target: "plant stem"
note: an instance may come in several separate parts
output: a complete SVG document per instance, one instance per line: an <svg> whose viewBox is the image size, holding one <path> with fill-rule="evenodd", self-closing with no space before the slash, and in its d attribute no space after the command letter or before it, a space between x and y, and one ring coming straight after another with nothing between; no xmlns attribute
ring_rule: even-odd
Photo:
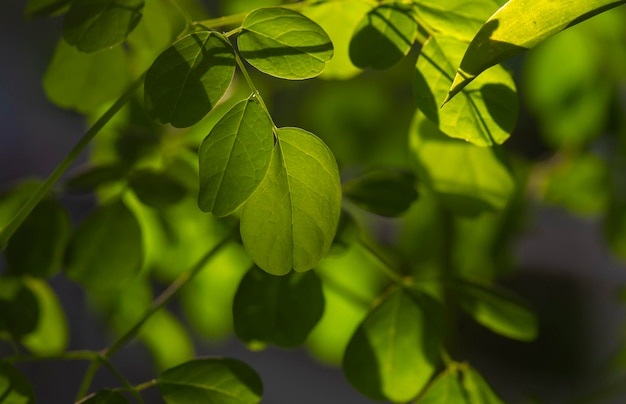
<svg viewBox="0 0 626 404"><path fill-rule="evenodd" d="M371 257L380 265L376 266L381 269L384 274L388 277L395 283L401 285L405 285L405 279L401 275L397 273L393 267L370 246L369 246L365 240L359 239L359 244L366 253Z"/></svg>
<svg viewBox="0 0 626 404"><path fill-rule="evenodd" d="M255 86L242 60L237 51L235 51L235 59L237 64L253 94L270 119L274 128L277 128L270 113L259 92Z"/></svg>
<svg viewBox="0 0 626 404"><path fill-rule="evenodd" d="M152 379L151 381L145 382L134 387L134 390L138 392L145 390L156 385L157 384L157 380L156 379Z"/></svg>
<svg viewBox="0 0 626 404"><path fill-rule="evenodd" d="M129 393L134 396L138 403L144 404L144 402L136 387L134 387L114 365L110 361L108 358L100 356L99 359L108 369L121 383Z"/></svg>
<svg viewBox="0 0 626 404"><path fill-rule="evenodd" d="M109 358L126 344L133 339L147 320L157 311L165 305L175 296L177 292L199 273L205 266L208 261L230 240L231 233L223 239L199 260L190 270L183 273L164 291L154 300L150 308L144 314L140 320L128 331L120 337L109 347L104 349L100 354L105 358Z"/></svg>
<svg viewBox="0 0 626 404"><path fill-rule="evenodd" d="M82 381L78 392L75 401L80 401L84 398L88 391L92 381L99 367L100 363L99 357L95 357L92 361L89 366Z"/></svg>
<svg viewBox="0 0 626 404"><path fill-rule="evenodd" d="M31 362L47 361L62 360L86 360L91 361L95 360L98 356L98 352L88 351L70 351L59 355L45 356L19 355L12 356L4 358L2 360L10 363Z"/></svg>
<svg viewBox="0 0 626 404"><path fill-rule="evenodd" d="M0 251L5 247L7 242L41 200L50 191L52 187L91 141L109 121L130 99L143 82L145 74L144 72L128 89L93 125L83 136L65 158L55 169L29 200L28 200L0 233Z"/></svg>

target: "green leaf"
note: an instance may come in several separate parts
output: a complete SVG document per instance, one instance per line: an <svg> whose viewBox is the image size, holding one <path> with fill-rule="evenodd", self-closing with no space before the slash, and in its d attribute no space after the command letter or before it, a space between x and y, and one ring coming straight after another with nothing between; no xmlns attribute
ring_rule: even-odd
<svg viewBox="0 0 626 404"><path fill-rule="evenodd" d="M448 101L485 70L509 58L533 47L550 37L567 28L585 20L599 13L622 4L626 3L626 0L573 0L566 3L559 1L533 2L526 0L510 0L487 20L471 42L462 59L456 66L459 66L445 101Z"/></svg>
<svg viewBox="0 0 626 404"><path fill-rule="evenodd" d="M242 25L242 31L239 35L237 41L240 53L252 66L269 75L280 78L296 80L311 78L320 74L324 70L326 63L333 57L333 45L325 31L316 23L299 13L288 9L277 7L257 9L251 12L245 19Z"/></svg>
<svg viewBox="0 0 626 404"><path fill-rule="evenodd" d="M114 46L122 42L140 21L144 4L144 0L72 0L70 8L64 20L63 32L65 40L70 44L76 46L79 51L90 53Z"/></svg>
<svg viewBox="0 0 626 404"><path fill-rule="evenodd" d="M39 356L56 355L61 354L66 348L69 340L68 325L64 310L52 288L45 282L41 280L32 278L24 278L24 284L36 298L39 309L39 314L37 324L34 330L21 339L21 343L34 354Z"/></svg>
<svg viewBox="0 0 626 404"><path fill-rule="evenodd" d="M415 186L415 175L411 172L404 170L378 169L367 172L360 176L346 182L343 186L344 195L354 202L360 207L368 211L379 215L392 217L400 215L408 209L418 196Z"/></svg>
<svg viewBox="0 0 626 404"><path fill-rule="evenodd" d="M26 180L6 191L0 197L0 230L2 230L11 220L20 209L39 188L41 184L41 181L31 180Z"/></svg>
<svg viewBox="0 0 626 404"><path fill-rule="evenodd" d="M25 13L26 18L38 17L47 16L52 16L63 13L69 6L72 0L29 0L26 6Z"/></svg>
<svg viewBox="0 0 626 404"><path fill-rule="evenodd" d="M226 2L221 2L221 15L231 15L235 14L246 13L259 8L266 7L279 6L282 2L282 0L230 0Z"/></svg>
<svg viewBox="0 0 626 404"><path fill-rule="evenodd" d="M328 61L324 70L319 77L326 79L348 79L359 74L362 70L355 66L350 59L349 51L350 41L352 35L357 25L372 8L371 5L360 0L336 0L316 3L304 9L303 13L322 27L329 36L333 44L334 50L334 54L332 59Z"/></svg>
<svg viewBox="0 0 626 404"><path fill-rule="evenodd" d="M105 165L92 166L82 170L71 176L65 183L65 187L68 191L78 193L93 192L100 186L125 179L130 168L125 164L118 162Z"/></svg>
<svg viewBox="0 0 626 404"><path fill-rule="evenodd" d="M193 342L190 334L176 316L165 310L159 310L150 317L142 327L139 334L139 338L146 345L152 356L157 369L166 369L180 364L193 358L194 354Z"/></svg>
<svg viewBox="0 0 626 404"><path fill-rule="evenodd" d="M242 101L233 106L215 126L204 140L199 150L200 170L200 188L198 198L198 205L203 211L210 212L219 217L229 215L242 205L258 187L266 174L271 159L274 142L273 125L266 112L254 97Z"/></svg>
<svg viewBox="0 0 626 404"><path fill-rule="evenodd" d="M186 404L194 402L201 403L228 404L254 404L260 402L263 388L261 380L254 370L241 361L225 358L211 358L209 359L196 359L165 371L157 378L157 384L167 404Z"/></svg>
<svg viewBox="0 0 626 404"><path fill-rule="evenodd" d="M456 67L460 61L467 44L452 38L440 36L433 36L424 44L416 65L415 87L416 101L419 109L432 121L436 123L440 131L451 137L462 139L480 146L489 146L503 143L510 135L516 123L518 106L515 85L509 73L502 66L495 67L484 74L458 97L447 103L444 107L440 107L446 95Z"/></svg>
<svg viewBox="0 0 626 404"><path fill-rule="evenodd" d="M93 112L108 102L113 101L121 95L126 86L129 76L124 49L118 47L93 54L85 54L68 45L65 41L61 40L58 44L51 61L44 75L43 82L43 88L50 101L62 108L72 109L85 114ZM88 84L88 91L85 90Z"/></svg>
<svg viewBox="0 0 626 404"><path fill-rule="evenodd" d="M98 392L82 403L87 404L126 404L130 403L126 397L119 393L109 389L105 389Z"/></svg>
<svg viewBox="0 0 626 404"><path fill-rule="evenodd" d="M448 368L437 376L426 389L419 399L414 402L414 404L435 404L446 403L463 404L467 403L465 395L458 376L459 376L456 366Z"/></svg>
<svg viewBox="0 0 626 404"><path fill-rule="evenodd" d="M343 362L344 373L352 385L363 394L375 400L386 399L395 402L405 402L414 398L427 383L435 369L439 353L440 337L440 325L436 321L442 314L439 307L426 296L412 296L400 289L389 296L366 317L353 336L346 350Z"/></svg>
<svg viewBox="0 0 626 404"><path fill-rule="evenodd" d="M217 32L201 31L183 37L159 55L147 72L145 82L145 102L146 110L153 119L162 124L171 123L172 126L179 128L191 126L201 120L216 104L224 95L234 77L235 65L234 50L228 41Z"/></svg>
<svg viewBox="0 0 626 404"><path fill-rule="evenodd" d="M468 404L503 404L506 402L499 398L480 374L473 368L468 366L461 370L462 378L462 384L466 394L468 402Z"/></svg>
<svg viewBox="0 0 626 404"><path fill-rule="evenodd" d="M156 208L164 208L179 202L185 197L187 192L186 188L173 178L164 172L148 169L137 169L132 172L129 177L129 185L140 201L148 206Z"/></svg>
<svg viewBox="0 0 626 404"><path fill-rule="evenodd" d="M341 187L337 165L332 153L320 139L310 133L298 128L281 128L276 131L278 139L267 174L260 186L245 204L241 216L241 235L245 248L252 259L260 268L274 275L283 275L294 269L298 271L305 271L314 267L328 252L335 234L341 210Z"/></svg>
<svg viewBox="0 0 626 404"><path fill-rule="evenodd" d="M360 231L359 227L352 215L345 210L342 209L336 233L330 250L329 251L328 255L339 255L345 252L353 245L358 242Z"/></svg>
<svg viewBox="0 0 626 404"><path fill-rule="evenodd" d="M64 252L71 233L71 225L68 213L58 201L52 198L45 198L37 206L9 240L6 250L6 258L10 275L28 275L45 278L53 276L61 269Z"/></svg>
<svg viewBox="0 0 626 404"><path fill-rule="evenodd" d="M497 10L504 1L502 0L449 0L445 1L433 0L421 0L413 3L420 17L434 30L439 34L458 39L469 43L487 19L488 19L493 12Z"/></svg>
<svg viewBox="0 0 626 404"><path fill-rule="evenodd" d="M142 235L137 219L121 200L101 206L82 222L75 232L70 243L66 256L66 273L69 278L79 282L88 289L110 289L137 275L141 269L143 257Z"/></svg>
<svg viewBox="0 0 626 404"><path fill-rule="evenodd" d="M378 6L369 12L361 21L355 30L350 43L350 58L355 65L361 68L372 68L380 70L387 69L395 64L408 54L417 36L417 24L413 16L411 6L397 3Z"/></svg>
<svg viewBox="0 0 626 404"><path fill-rule="evenodd" d="M33 389L30 383L16 368L9 364L0 361L0 402L4 404L32 404L35 402Z"/></svg>
<svg viewBox="0 0 626 404"><path fill-rule="evenodd" d="M454 287L455 295L461 308L473 317L475 321L496 333L509 338L522 341L531 341L537 338L538 332L538 323L535 314L530 310L522 305L514 295L504 290L466 282L458 282Z"/></svg>
<svg viewBox="0 0 626 404"><path fill-rule="evenodd" d="M233 313L235 332L240 339L248 344L273 344L284 347L295 347L302 344L310 332L320 319L324 311L324 300L321 281L314 271L303 273L293 273L280 277L268 274L259 268L253 267L242 279L233 303Z"/></svg>
<svg viewBox="0 0 626 404"><path fill-rule="evenodd" d="M419 113L414 118L410 135L410 145L415 161L418 176L426 187L433 191L446 207L457 214L475 215L484 211L497 210L504 208L514 193L516 185L512 174L503 160L502 153L498 147L487 148L479 147L461 140L451 138L440 132L432 122Z"/></svg>
<svg viewBox="0 0 626 404"><path fill-rule="evenodd" d="M0 332L5 331L9 333L13 338L20 338L34 331L37 327L40 316L40 308L38 300L32 291L24 284L20 278L10 277L2 277L0 283Z"/></svg>

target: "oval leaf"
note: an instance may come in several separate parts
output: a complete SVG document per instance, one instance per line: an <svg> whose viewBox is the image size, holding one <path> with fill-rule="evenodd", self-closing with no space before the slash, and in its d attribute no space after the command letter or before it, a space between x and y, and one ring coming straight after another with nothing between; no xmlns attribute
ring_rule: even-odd
<svg viewBox="0 0 626 404"><path fill-rule="evenodd" d="M419 399L414 402L414 404L438 404L443 403L466 404L464 403L473 404L467 402L462 386L459 379L459 375L456 367L450 367L436 377L426 389Z"/></svg>
<svg viewBox="0 0 626 404"><path fill-rule="evenodd" d="M173 178L164 172L147 169L139 169L132 172L129 178L129 185L140 201L146 205L156 208L163 208L174 204L181 201L185 197L187 192L186 188Z"/></svg>
<svg viewBox="0 0 626 404"><path fill-rule="evenodd" d="M345 183L343 187L344 195L354 202L360 207L368 211L379 215L392 217L397 216L406 211L417 198L418 194L415 188L415 175L409 171L385 169L378 169L366 173Z"/></svg>
<svg viewBox="0 0 626 404"><path fill-rule="evenodd" d="M483 148L457 139L453 139L440 132L432 122L418 113L414 119L410 135L410 146L415 159L418 176L429 189L433 191L447 208L458 214L475 215L484 211L498 210L504 208L514 193L515 181L507 165L502 162L501 152L496 148Z"/></svg>
<svg viewBox="0 0 626 404"><path fill-rule="evenodd" d="M471 367L467 366L461 370L462 380L462 384L468 400L468 404L503 404L506 402L501 399L498 396L491 388L478 371Z"/></svg>
<svg viewBox="0 0 626 404"><path fill-rule="evenodd" d="M5 331L15 338L20 338L34 331L38 324L40 316L40 308L38 299L32 291L24 284L20 278L10 277L4 277L0 279L0 332Z"/></svg>
<svg viewBox="0 0 626 404"><path fill-rule="evenodd" d="M278 143L275 147L269 169L262 183L244 206L241 217L241 236L245 247L252 260L262 269L274 275L284 275L293 268L297 271L305 271L314 267L328 252L335 234L341 210L341 188L337 164L332 153L320 139L310 133L298 128L282 128L277 130Z"/></svg>
<svg viewBox="0 0 626 404"><path fill-rule="evenodd" d="M51 198L45 198L37 206L9 240L6 251L6 258L10 275L27 275L44 278L52 276L61 269L64 252L71 233L71 225L68 213L59 202Z"/></svg>
<svg viewBox="0 0 626 404"><path fill-rule="evenodd" d="M350 43L350 58L357 67L364 68L370 67L380 70L387 69L395 64L408 54L417 36L417 24L413 16L410 6L401 4L390 4L377 7L370 11L361 21L355 30Z"/></svg>
<svg viewBox="0 0 626 404"><path fill-rule="evenodd" d="M69 340L67 320L63 309L53 289L45 282L41 280L32 278L24 278L24 285L32 292L37 301L39 309L39 314L37 324L34 330L21 339L21 343L33 353L40 356L55 355L61 354L66 348Z"/></svg>
<svg viewBox="0 0 626 404"><path fill-rule="evenodd" d="M73 236L66 255L66 272L67 276L79 282L87 288L100 289L108 289L116 286L138 274L142 265L143 255L142 236L140 227L135 217L121 200L113 203L101 206L79 225Z"/></svg>
<svg viewBox="0 0 626 404"><path fill-rule="evenodd" d="M299 13L288 9L277 7L258 9L248 14L242 25L242 30L237 40L239 50L241 54L252 66L265 73L275 77L287 79L305 79L315 77L323 71L326 64L333 56L333 45L325 31L316 23Z"/></svg>
<svg viewBox="0 0 626 404"><path fill-rule="evenodd" d="M121 43L140 21L144 4L144 0L72 0L70 8L64 20L63 32L65 40L82 52L95 52Z"/></svg>
<svg viewBox="0 0 626 404"><path fill-rule="evenodd" d="M263 389L261 380L254 370L241 361L225 358L212 358L208 359L196 359L167 370L162 373L157 380L157 384L167 404L186 404L194 402L201 403L228 404L251 404L260 403Z"/></svg>
<svg viewBox="0 0 626 404"><path fill-rule="evenodd" d="M448 103L442 109L440 106L446 95L454 73L454 69L458 64L467 45L455 39L441 36L433 36L424 44L416 65L415 87L416 101L419 109L432 121L436 123L439 129L448 136L465 140L480 146L489 146L503 143L510 135L516 124L518 104L515 86L510 74L500 66L492 69L475 82L471 88L465 91L458 97Z"/></svg>
<svg viewBox="0 0 626 404"><path fill-rule="evenodd" d="M314 271L303 273L292 272L286 276L280 277L269 274L254 266L241 281L233 303L233 314L235 333L242 340L247 343L269 343L284 347L295 347L303 343L310 332L320 319L324 310L324 300L321 281Z"/></svg>
<svg viewBox="0 0 626 404"><path fill-rule="evenodd" d="M127 398L121 394L117 392L107 389L105 389L98 392L85 401L80 401L84 404L128 404L129 402Z"/></svg>
<svg viewBox="0 0 626 404"><path fill-rule="evenodd" d="M563 30L611 8L626 3L626 0L573 0L566 3L558 1L530 2L526 0L510 0L493 14L484 24L471 42L463 57L446 99L448 101L485 70L532 47Z"/></svg>
<svg viewBox="0 0 626 404"><path fill-rule="evenodd" d="M352 385L365 395L376 400L388 399L393 402L405 402L414 398L426 384L434 372L440 346L440 325L435 320L442 314L437 305L425 296L420 296L419 300L400 289L388 297L366 317L353 336L345 352L343 363L344 373Z"/></svg>
<svg viewBox="0 0 626 404"><path fill-rule="evenodd" d="M196 123L212 109L225 93L233 79L235 68L235 58L233 48L223 36L215 32L202 31L188 35L179 40L159 55L147 72L145 82L145 105L148 113L158 122L164 124L168 123L179 128L191 126Z"/></svg>
<svg viewBox="0 0 626 404"><path fill-rule="evenodd" d="M65 183L65 189L71 192L82 193L94 192L99 186L113 182L125 179L130 168L125 164L121 163L114 163L112 164L89 167L71 176Z"/></svg>
<svg viewBox="0 0 626 404"><path fill-rule="evenodd" d="M537 338L538 330L538 324L537 319L533 312L522 305L514 295L503 290L470 283L464 282L455 284L456 297L461 308L473 317L475 321L496 333L509 338L522 341L531 341Z"/></svg>
<svg viewBox="0 0 626 404"><path fill-rule="evenodd" d="M10 404L31 404L35 402L33 389L30 383L16 368L9 364L0 361L0 402Z"/></svg>
<svg viewBox="0 0 626 404"><path fill-rule="evenodd" d="M235 104L216 125L202 143L199 153L200 166L199 171L200 185L198 204L203 211L210 212L219 217L229 215L243 204L262 182L270 163L274 142L273 125L268 115L254 97Z"/></svg>

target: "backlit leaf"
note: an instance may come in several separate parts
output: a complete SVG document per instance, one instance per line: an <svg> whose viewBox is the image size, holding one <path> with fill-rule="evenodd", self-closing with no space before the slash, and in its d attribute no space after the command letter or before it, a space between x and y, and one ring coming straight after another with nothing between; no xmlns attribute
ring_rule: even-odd
<svg viewBox="0 0 626 404"><path fill-rule="evenodd" d="M448 0L444 1L436 0L420 0L413 3L420 17L433 29L438 33L461 40L466 42L470 42L486 20L490 17L493 12L497 10L504 1L502 0Z"/></svg>
<svg viewBox="0 0 626 404"><path fill-rule="evenodd" d="M82 52L95 52L121 43L140 21L145 0L72 0L70 8L64 20L63 32L65 40Z"/></svg>
<svg viewBox="0 0 626 404"><path fill-rule="evenodd" d="M24 278L24 285L31 291L37 300L39 309L39 314L37 324L33 331L22 338L20 342L34 354L40 356L54 355L61 354L66 348L69 340L68 325L65 313L54 291L47 283L42 280L31 278Z"/></svg>
<svg viewBox="0 0 626 404"><path fill-rule="evenodd" d="M480 373L473 368L468 366L462 370L462 384L468 400L468 404L503 404L506 402L501 399L498 396L480 374Z"/></svg>
<svg viewBox="0 0 626 404"><path fill-rule="evenodd" d="M439 374L431 383L420 398L413 403L416 404L435 404L446 403L463 404L467 403L465 395L459 379L459 374L456 367L451 367Z"/></svg>
<svg viewBox="0 0 626 404"><path fill-rule="evenodd" d="M292 10L278 7L258 9L248 14L242 25L242 31L239 35L237 41L241 54L252 66L265 73L275 77L287 79L305 79L315 77L323 71L326 64L333 56L333 45L327 34L319 25L303 15Z"/></svg>
<svg viewBox="0 0 626 404"><path fill-rule="evenodd" d="M355 65L361 68L387 69L395 64L408 54L416 38L417 32L417 24L412 14L410 6L397 3L382 5L371 10L361 21L355 30L350 43L350 58Z"/></svg>
<svg viewBox="0 0 626 404"><path fill-rule="evenodd" d="M268 115L255 98L249 98L234 105L215 126L203 142L199 150L200 170L200 188L198 198L198 205L203 211L210 212L220 217L230 214L245 202L261 183L270 164L274 142L273 125Z"/></svg>
<svg viewBox="0 0 626 404"><path fill-rule="evenodd" d="M191 336L187 330L175 316L166 310L160 310L154 313L142 327L139 333L139 339L146 345L152 356L157 369L166 369L180 364L193 358L194 356L194 350Z"/></svg>
<svg viewBox="0 0 626 404"><path fill-rule="evenodd" d="M233 48L223 36L216 32L200 31L183 37L159 55L147 72L145 83L145 102L146 110L153 119L162 124L171 123L172 126L180 128L191 126L199 121L212 109L225 93L233 79L235 68L235 61Z"/></svg>
<svg viewBox="0 0 626 404"><path fill-rule="evenodd" d="M260 402L263 388L261 380L254 370L244 363L235 359L221 358L209 358L205 359L196 359L165 371L157 378L157 384L167 404L188 404L193 402L202 403L225 404L254 404Z"/></svg>
<svg viewBox="0 0 626 404"><path fill-rule="evenodd" d="M324 70L319 77L326 79L348 79L359 74L362 70L356 67L350 59L349 51L350 39L358 23L361 21L368 11L372 9L372 5L360 0L336 0L316 3L304 9L303 12L306 16L320 25L329 36L333 44L334 50L334 54L332 59L328 61Z"/></svg>
<svg viewBox="0 0 626 404"><path fill-rule="evenodd" d="M58 44L52 59L45 73L43 80L43 87L48 98L59 107L73 109L82 113L88 113L93 112L106 103L114 100L122 94L128 81L128 72L124 50L120 47L109 49L93 54L81 53L61 39Z"/></svg>
<svg viewBox="0 0 626 404"><path fill-rule="evenodd" d="M463 88L488 68L531 48L550 37L567 28L610 8L626 3L626 0L573 0L565 3L561 1L550 1L536 2L528 0L511 0L495 12L481 28L470 44L460 62L455 66L459 66L448 94L446 100L450 99L460 92Z"/></svg>
<svg viewBox="0 0 626 404"><path fill-rule="evenodd" d="M294 269L298 271L305 271L314 267L328 252L335 234L341 210L341 188L337 164L330 150L320 139L310 133L298 128L281 128L276 131L278 139L267 174L260 186L245 204L241 216L241 234L244 245L252 260L261 268L274 275L283 275Z"/></svg>
<svg viewBox="0 0 626 404"><path fill-rule="evenodd" d="M33 389L29 381L13 366L7 363L0 361L0 401L4 404L32 404L35 402Z"/></svg>
<svg viewBox="0 0 626 404"><path fill-rule="evenodd" d="M101 206L82 222L75 232L70 243L66 256L66 273L68 277L79 282L88 289L107 289L116 286L138 274L141 269L143 257L142 236L140 227L135 217L122 201L118 201Z"/></svg>
<svg viewBox="0 0 626 404"><path fill-rule="evenodd" d="M139 169L132 172L129 177L129 185L142 203L155 208L163 208L180 202L187 194L186 188L176 180L164 172L148 169Z"/></svg>
<svg viewBox="0 0 626 404"><path fill-rule="evenodd" d="M475 215L484 211L503 209L514 193L515 182L511 172L503 161L502 153L497 147L483 148L461 140L451 138L440 132L432 122L418 112L413 122L410 137L411 150L415 158L417 173L422 183L432 190L447 208L458 214Z"/></svg>
<svg viewBox="0 0 626 404"><path fill-rule="evenodd" d="M65 183L65 188L71 192L81 193L86 192L86 193L95 191L99 186L113 182L125 179L129 169L128 165L121 163L112 163L112 164L92 166L78 172L70 177Z"/></svg>
<svg viewBox="0 0 626 404"><path fill-rule="evenodd" d="M28 275L45 278L52 276L61 269L65 249L71 233L71 225L68 213L58 201L52 198L45 198L37 206L9 240L6 251L6 256L9 272L13 275Z"/></svg>
<svg viewBox="0 0 626 404"><path fill-rule="evenodd" d="M376 400L386 399L395 402L405 402L414 398L427 383L435 369L440 346L440 325L436 319L442 314L437 304L425 296L419 296L419 300L400 289L394 292L368 314L353 336L346 350L343 362L344 373L352 385L365 395Z"/></svg>
<svg viewBox="0 0 626 404"><path fill-rule="evenodd" d="M415 178L414 174L408 171L385 169L378 169L367 172L360 176L346 182L343 186L344 195L354 202L360 207L370 212L384 216L397 216L405 212L416 199L418 195L415 186Z"/></svg>
<svg viewBox="0 0 626 404"><path fill-rule="evenodd" d="M38 324L41 310L38 299L33 292L24 284L20 278L12 277L4 277L0 279L0 332L5 331L15 338L20 338L34 331Z"/></svg>
<svg viewBox="0 0 626 404"><path fill-rule="evenodd" d="M11 220L19 210L38 189L42 183L36 180L25 180L0 195L0 230L2 230Z"/></svg>
<svg viewBox="0 0 626 404"><path fill-rule="evenodd" d="M233 303L233 310L235 333L242 340L247 343L273 344L285 347L295 347L303 343L309 333L319 320L324 310L324 300L321 281L313 270L302 274L293 272L285 276L280 277L269 274L259 268L253 267L241 281Z"/></svg>
<svg viewBox="0 0 626 404"><path fill-rule="evenodd" d="M424 44L416 65L415 87L416 101L419 109L432 121L437 124L440 131L451 137L462 139L480 146L489 146L503 143L510 135L516 123L518 103L514 83L509 73L501 66L495 67L484 74L470 87L444 106L440 107L451 84L455 68L460 61L467 44L452 38L441 36L433 36Z"/></svg>
<svg viewBox="0 0 626 404"><path fill-rule="evenodd" d="M87 404L128 404L129 402L127 398L121 394L117 392L107 389L105 389L98 392L87 400L82 403Z"/></svg>
<svg viewBox="0 0 626 404"><path fill-rule="evenodd" d="M459 282L454 287L456 297L460 307L473 317L475 321L495 332L506 337L522 341L533 341L538 335L538 324L537 319L533 312L524 306L510 293L503 290L466 282Z"/></svg>

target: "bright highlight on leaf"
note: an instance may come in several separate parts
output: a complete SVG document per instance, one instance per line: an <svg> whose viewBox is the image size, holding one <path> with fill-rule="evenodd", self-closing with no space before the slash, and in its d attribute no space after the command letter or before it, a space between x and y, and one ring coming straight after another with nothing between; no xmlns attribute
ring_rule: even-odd
<svg viewBox="0 0 626 404"><path fill-rule="evenodd" d="M273 344L284 347L295 347L302 344L310 332L320 319L324 311L324 300L321 281L313 270L303 273L292 272L285 276L280 277L269 274L259 268L253 267L241 281L233 303L234 326L237 337L248 344Z"/></svg>
<svg viewBox="0 0 626 404"><path fill-rule="evenodd" d="M395 402L406 402L414 398L427 383L435 369L440 347L440 326L437 319L441 318L442 314L437 304L425 296L419 296L419 300L400 288L389 296L365 318L353 336L345 352L343 363L344 373L352 385L365 395L376 400L386 399Z"/></svg>
<svg viewBox="0 0 626 404"><path fill-rule="evenodd" d="M503 143L510 135L516 124L518 104L515 86L510 74L501 67L494 68L484 74L469 88L458 97L448 103L444 107L440 107L452 81L455 67L459 63L467 45L457 40L442 36L433 36L425 43L418 59L416 67L415 86L416 101L419 109L432 121L437 124L440 131L451 137L465 140L480 146L489 146Z"/></svg>
<svg viewBox="0 0 626 404"><path fill-rule="evenodd" d="M235 359L221 358L206 358L193 360L167 370L162 373L157 380L157 384L167 404L211 403L218 404L255 404L260 402L263 389L261 380L254 370L244 363Z"/></svg>
<svg viewBox="0 0 626 404"><path fill-rule="evenodd" d="M121 43L136 26L141 19L144 0L72 0L70 8L65 18L63 28L64 38L69 44L74 45L82 52L95 52Z"/></svg>
<svg viewBox="0 0 626 404"><path fill-rule="evenodd" d="M242 205L258 187L265 176L270 163L274 144L273 125L269 116L254 97L242 101L233 106L215 126L202 143L199 153L200 167L199 171L200 187L198 198L198 205L203 211L210 212L219 217L229 215Z"/></svg>
<svg viewBox="0 0 626 404"><path fill-rule="evenodd" d="M410 7L402 4L390 4L376 7L367 14L355 29L350 45L350 58L357 67L364 68L370 67L380 70L387 69L395 64L408 54L416 38L417 32L417 26Z"/></svg>
<svg viewBox="0 0 626 404"><path fill-rule="evenodd" d="M305 271L314 267L328 252L335 234L341 210L341 188L337 164L331 152L323 142L314 135L299 128L281 128L276 131L278 139L268 171L262 183L244 206L241 217L241 236L245 247L252 260L262 269L274 275L285 275L293 269L297 271Z"/></svg>
<svg viewBox="0 0 626 404"><path fill-rule="evenodd" d="M626 3L626 0L586 0L554 1L510 0L490 17L473 39L464 55L445 100L446 103L457 94L468 84L488 68L531 48L550 37L571 26L590 18L599 13L622 4Z"/></svg>
<svg viewBox="0 0 626 404"><path fill-rule="evenodd" d="M279 78L297 80L315 77L323 71L326 64L333 56L333 45L325 31L316 23L298 12L283 8L276 7L258 9L252 12L247 16L242 25L242 31L239 35L237 41L240 53L252 66L269 75Z"/></svg>
<svg viewBox="0 0 626 404"><path fill-rule="evenodd" d="M234 50L228 41L221 35L215 32L201 31L186 36L175 43L159 55L147 72L145 80L145 107L150 116L158 122L164 124L169 123L173 126L179 128L191 126L199 121L213 108L226 92L234 76L235 66Z"/></svg>

